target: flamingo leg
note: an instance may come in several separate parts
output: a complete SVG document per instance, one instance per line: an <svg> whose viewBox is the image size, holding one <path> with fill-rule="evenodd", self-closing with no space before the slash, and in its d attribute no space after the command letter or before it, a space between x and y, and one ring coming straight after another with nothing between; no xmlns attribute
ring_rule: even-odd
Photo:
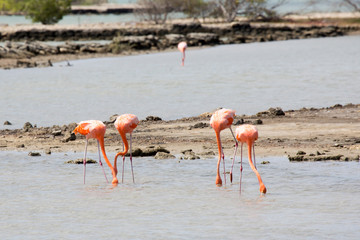
<svg viewBox="0 0 360 240"><path fill-rule="evenodd" d="M85 185L86 166L86 161L87 151L88 139L86 139L85 149L84 154L83 167L84 165L84 174L83 181Z"/></svg>
<svg viewBox="0 0 360 240"><path fill-rule="evenodd" d="M238 143L236 140L235 147L233 158L232 164L230 172L230 180L232 184L232 173L235 160L236 153L238 148Z"/></svg>
<svg viewBox="0 0 360 240"><path fill-rule="evenodd" d="M99 141L97 141L98 145L98 149L99 159L99 164L102 168L102 170L103 172L107 183L109 183L107 178L106 175L103 165L101 159L100 150L100 146Z"/></svg>
<svg viewBox="0 0 360 240"><path fill-rule="evenodd" d="M125 154L123 157L122 171L122 184L124 180L124 170L125 158ZM123 145L123 151L124 149L124 143Z"/></svg>
<svg viewBox="0 0 360 240"><path fill-rule="evenodd" d="M224 180L225 187L226 185L226 175L225 162L223 150L222 151L223 168Z"/></svg>
<svg viewBox="0 0 360 240"><path fill-rule="evenodd" d="M233 158L232 165L230 172L230 181L232 184L232 173L235 159L236 151L237 153L238 143L233 132L231 128L229 128L231 132L233 137L234 137L235 143L235 147L234 154Z"/></svg>
<svg viewBox="0 0 360 240"><path fill-rule="evenodd" d="M133 183L135 183L134 176L133 168L132 157L132 133L130 133L130 155L131 169L132 173Z"/></svg>
<svg viewBox="0 0 360 240"><path fill-rule="evenodd" d="M254 162L253 160L254 164L256 170L257 169L256 165L255 152L254 143L252 147L253 149L253 158Z"/></svg>
<svg viewBox="0 0 360 240"><path fill-rule="evenodd" d="M242 162L243 148L243 143L241 143L241 154L240 169L240 193L241 195L241 191L242 177L242 170L243 172Z"/></svg>

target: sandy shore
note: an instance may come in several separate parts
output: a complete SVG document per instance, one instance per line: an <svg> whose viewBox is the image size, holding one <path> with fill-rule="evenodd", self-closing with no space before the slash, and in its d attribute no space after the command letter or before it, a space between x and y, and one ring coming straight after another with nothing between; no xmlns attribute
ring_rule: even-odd
<svg viewBox="0 0 360 240"><path fill-rule="evenodd" d="M237 116L235 122L243 122L255 123L259 131L259 138L256 144L256 153L258 157L273 156L296 156L299 151L306 152L306 158L321 160L327 157L342 155L341 160L358 160L360 152L360 104L349 104L344 106L338 105L326 108L316 109L305 109L286 111L284 116L276 116L268 111L252 116ZM178 158L184 157L183 151L191 149L194 155L204 159L217 157L217 148L214 130L209 126L210 112L198 116L169 121L153 121L141 120L133 135L133 149L139 148L143 149L153 146L161 146L169 151ZM73 123L65 126L59 126L10 130L0 130L0 150L36 151L42 154L53 152L82 152L84 148L84 137L77 135L75 140L69 135L77 124ZM117 151L122 150L121 139L113 124L108 121L105 142L106 149L110 157ZM221 133L225 155L230 158L233 153L234 143L230 131L226 130ZM93 152L97 150L96 143L93 139L88 149ZM235 123L233 129L237 128Z"/></svg>

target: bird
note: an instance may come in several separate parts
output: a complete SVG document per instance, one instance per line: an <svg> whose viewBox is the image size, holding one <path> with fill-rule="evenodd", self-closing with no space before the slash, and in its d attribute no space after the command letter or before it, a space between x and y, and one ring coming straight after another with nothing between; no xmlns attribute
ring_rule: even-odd
<svg viewBox="0 0 360 240"><path fill-rule="evenodd" d="M213 129L214 129L216 136L219 154L217 166L217 172L216 183L217 187L222 185L222 180L220 176L220 169L221 158L223 159L224 171L224 176L225 186L226 184L225 165L224 154L222 148L220 134L221 131L227 128L229 128L232 134L237 146L237 142L231 128L235 115L235 111L230 109L220 109L213 113L213 114L210 120L210 124Z"/></svg>
<svg viewBox="0 0 360 240"><path fill-rule="evenodd" d="M113 167L108 159L105 151L104 140L104 136L106 131L106 127L104 123L102 121L96 120L88 120L86 121L81 121L73 131L75 134L79 133L82 135L86 136L86 140L84 158L83 162L84 166L84 183L85 185L86 165L86 160L87 150L88 140L93 138L97 140L98 146L99 159L99 163L102 168L107 182L108 182L103 166L101 161L100 150L100 146L101 148L104 159L110 168L113 176L113 181L111 182L115 183L118 181Z"/></svg>
<svg viewBox="0 0 360 240"><path fill-rule="evenodd" d="M187 43L183 41L178 44L178 49L182 54L182 66L184 66L185 56L185 51L187 47Z"/></svg>
<svg viewBox="0 0 360 240"><path fill-rule="evenodd" d="M265 194L267 190L262 180L260 175L255 166L252 160L252 152L253 150L254 160L255 163L255 152L254 143L258 138L258 132L257 128L253 125L248 124L244 124L236 128L236 138L241 144L241 150L240 181L240 193L241 191L241 177L243 168L242 167L242 147L245 142L247 144L248 154L248 158L250 166L256 175L258 179L260 187L260 193L264 193ZM237 146L236 146L232 165L230 173L231 176L234 163L236 150L237 150Z"/></svg>
<svg viewBox="0 0 360 240"><path fill-rule="evenodd" d="M115 172L117 175L117 159L119 155L123 156L122 177L122 181L123 183L124 173L124 167L125 155L128 151L129 149L129 145L126 136L127 133L131 134L130 135L130 158L132 175L133 179L133 183L135 183L133 170L132 157L132 133L139 123L138 117L132 114L124 114L119 116L118 116L114 124L116 128L121 136L123 142L123 146L125 146L125 148L122 152L118 152L115 157L114 164Z"/></svg>

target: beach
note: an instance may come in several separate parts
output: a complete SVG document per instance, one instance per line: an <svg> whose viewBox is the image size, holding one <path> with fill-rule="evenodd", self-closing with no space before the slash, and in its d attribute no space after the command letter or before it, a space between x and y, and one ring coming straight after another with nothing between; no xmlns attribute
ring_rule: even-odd
<svg viewBox="0 0 360 240"><path fill-rule="evenodd" d="M233 130L240 124L247 123L256 125L259 132L259 138L255 143L256 156L260 157L279 156L293 156L305 155L305 160L316 161L327 160L340 155L342 161L359 160L360 140L358 129L360 128L360 104L348 104L343 106L339 104L331 107L317 109L313 108L284 111L274 108L249 116L244 115L235 117ZM132 135L133 149L139 148L143 150L154 147L160 147L167 150L177 158L181 159L189 155L197 156L192 159L202 159L213 158L217 156L217 148L215 134L209 123L211 113L205 113L198 116L168 121L158 120L154 117L147 117L148 120L142 119ZM70 134L76 126L76 122L64 126L42 127L30 127L25 125L23 129L7 130L0 130L0 144L1 150L13 151L38 152L42 155L54 152L79 152L84 151L85 137L77 134L76 139ZM122 144L120 136L110 120L106 124L105 145L106 151L111 155L118 151L122 150ZM224 130L221 134L225 156L231 158L234 150L234 141L229 130ZM97 152L96 140L90 140L88 151Z"/></svg>

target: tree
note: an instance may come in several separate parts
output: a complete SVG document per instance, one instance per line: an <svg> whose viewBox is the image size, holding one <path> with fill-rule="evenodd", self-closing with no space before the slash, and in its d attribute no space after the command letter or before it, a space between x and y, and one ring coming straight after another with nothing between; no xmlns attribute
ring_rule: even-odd
<svg viewBox="0 0 360 240"><path fill-rule="evenodd" d="M70 12L71 6L71 0L30 0L26 8L27 16L31 18L33 22L40 22L43 24L54 24L61 20L64 15Z"/></svg>
<svg viewBox="0 0 360 240"><path fill-rule="evenodd" d="M205 17L207 17L213 13L216 7L216 5L214 1L196 0L187 0L183 2L183 6L181 7L183 11L187 16L195 18L202 17L205 21Z"/></svg>
<svg viewBox="0 0 360 240"><path fill-rule="evenodd" d="M343 0L343 1L347 6L351 7L354 11L359 11L360 13L360 0Z"/></svg>
<svg viewBox="0 0 360 240"><path fill-rule="evenodd" d="M135 14L137 15L144 20L148 21L152 21L156 23L157 24L161 23L165 23L169 14L179 9L182 4L182 0L138 0L137 3L139 7L135 10Z"/></svg>

